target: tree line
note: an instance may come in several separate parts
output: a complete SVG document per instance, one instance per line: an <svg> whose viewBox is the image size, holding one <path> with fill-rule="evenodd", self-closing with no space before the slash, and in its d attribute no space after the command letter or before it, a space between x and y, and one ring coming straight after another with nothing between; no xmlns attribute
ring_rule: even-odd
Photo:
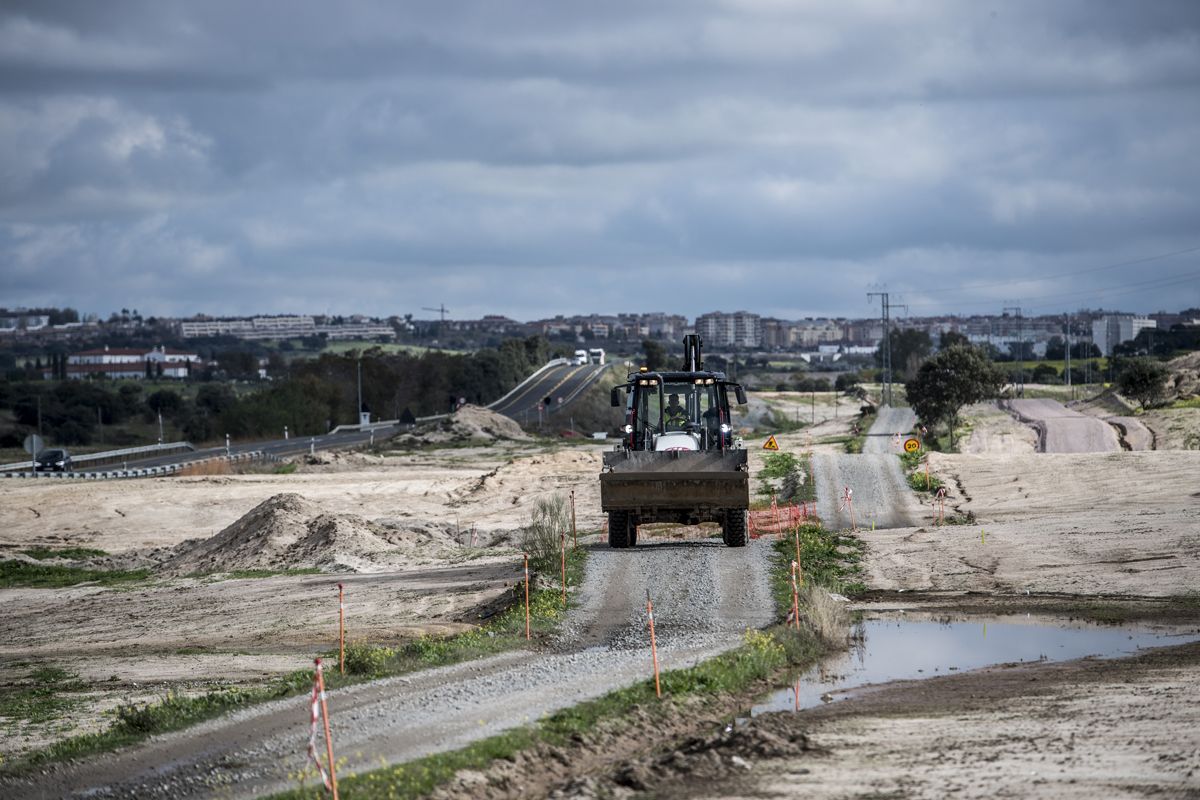
<svg viewBox="0 0 1200 800"><path fill-rule="evenodd" d="M500 397L552 357L550 345L542 336L504 341L499 347L464 355L432 351L420 355L384 352L378 347L279 364L272 381L256 384L248 391L227 382L184 382L180 387L149 390L137 381L25 381L0 383L0 409L8 409L14 422L5 429L0 422L0 447L19 447L24 435L41 425L48 441L64 445L86 445L95 442L105 426L155 422L160 415L192 442L217 441L227 434L237 439L282 437L285 425L293 436L322 435L334 425L357 422L359 371L361 367L363 408L376 419L397 419L406 411L414 417L449 412L460 400L483 405ZM250 364L229 364L233 369L249 369Z"/></svg>

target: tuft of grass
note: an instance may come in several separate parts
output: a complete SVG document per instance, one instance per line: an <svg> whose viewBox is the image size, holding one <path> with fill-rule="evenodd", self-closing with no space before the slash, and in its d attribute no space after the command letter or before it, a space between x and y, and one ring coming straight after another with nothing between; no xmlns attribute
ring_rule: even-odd
<svg viewBox="0 0 1200 800"><path fill-rule="evenodd" d="M764 458L763 467L757 473L760 482L756 493L767 498L776 495L781 502L811 502L816 500L810 461L808 454L797 455L789 452L768 453Z"/></svg>
<svg viewBox="0 0 1200 800"><path fill-rule="evenodd" d="M49 564L32 564L18 561L6 560L0 562L0 588L26 587L31 588L61 588L84 583L95 583L102 586L114 586L147 580L152 576L149 569L125 570L103 570L62 566Z"/></svg>
<svg viewBox="0 0 1200 800"><path fill-rule="evenodd" d="M320 574L322 569L315 567L305 567L303 568L292 568L280 570L264 569L250 569L234 570L227 573L228 577L232 579L263 578L277 576L288 576Z"/></svg>
<svg viewBox="0 0 1200 800"><path fill-rule="evenodd" d="M852 435L846 439L844 444L845 452L849 454L861 454L869 431L877 416L874 412L860 414L856 422L859 432L857 435Z"/></svg>
<svg viewBox="0 0 1200 800"><path fill-rule="evenodd" d="M557 493L546 498L540 498L536 501L529 523L522 531L522 550L530 555L530 567L541 574L551 574L559 572L560 558L561 534L570 531L570 517L566 500L562 494Z"/></svg>
<svg viewBox="0 0 1200 800"><path fill-rule="evenodd" d="M1174 402L1168 407L1174 409L1200 409L1200 396L1184 399L1179 399Z"/></svg>
<svg viewBox="0 0 1200 800"><path fill-rule="evenodd" d="M930 473L927 481L923 463L927 456L919 453L899 453L906 475L906 480L911 489L918 492L936 493L944 484L938 477Z"/></svg>
<svg viewBox="0 0 1200 800"><path fill-rule="evenodd" d="M272 471L273 474L284 475L296 473L298 466L295 462L285 463L276 465Z"/></svg>
<svg viewBox="0 0 1200 800"><path fill-rule="evenodd" d="M828 590L851 596L862 594L867 589L862 582L863 570L861 562L866 547L862 541L847 533L827 530L818 524L810 523L798 526L773 543L774 553L771 575L772 593L782 618L792 606L790 575L790 564L796 557L797 539L800 546L800 564L805 584L815 584Z"/></svg>
<svg viewBox="0 0 1200 800"><path fill-rule="evenodd" d="M8 687L0 696L0 718L32 724L41 724L55 720L79 705L79 700L70 694L86 691L88 686L74 674L53 666L44 666L33 671L15 686Z"/></svg>
<svg viewBox="0 0 1200 800"><path fill-rule="evenodd" d="M18 552L36 560L61 559L76 560L108 555L106 551L100 549L83 547L66 547L60 548L52 547L36 546Z"/></svg>

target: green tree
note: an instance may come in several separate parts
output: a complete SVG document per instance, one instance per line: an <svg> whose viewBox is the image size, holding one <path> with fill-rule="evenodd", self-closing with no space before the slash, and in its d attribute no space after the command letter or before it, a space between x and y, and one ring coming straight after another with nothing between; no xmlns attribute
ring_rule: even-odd
<svg viewBox="0 0 1200 800"><path fill-rule="evenodd" d="M963 406L997 396L1004 383L1003 373L976 348L962 345L953 345L930 358L921 365L912 379L905 384L909 402L921 420L932 425L946 421L949 426L952 448L954 431L958 423L958 413Z"/></svg>
<svg viewBox="0 0 1200 800"><path fill-rule="evenodd" d="M1143 410L1162 399L1164 384L1168 374L1168 368L1161 363L1147 358L1135 358L1126 361L1117 377L1116 383L1119 392L1138 401Z"/></svg>
<svg viewBox="0 0 1200 800"><path fill-rule="evenodd" d="M954 345L970 345L969 339L964 334L954 331L942 331L939 336L938 350L944 350Z"/></svg>
<svg viewBox="0 0 1200 800"><path fill-rule="evenodd" d="M651 371L655 371L667 367L667 352L665 347L660 342L650 339L642 341L642 349L645 355L645 366Z"/></svg>
<svg viewBox="0 0 1200 800"><path fill-rule="evenodd" d="M928 333L924 330L892 328L889 333L891 341L891 358L893 377L902 380L915 374L916 370L932 350L932 341ZM884 344L882 341L876 353L876 365L883 367L883 352Z"/></svg>

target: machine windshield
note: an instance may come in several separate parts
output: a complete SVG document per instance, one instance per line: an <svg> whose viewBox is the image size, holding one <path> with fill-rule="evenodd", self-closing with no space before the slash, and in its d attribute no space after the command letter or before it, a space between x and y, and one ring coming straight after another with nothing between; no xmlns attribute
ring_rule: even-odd
<svg viewBox="0 0 1200 800"><path fill-rule="evenodd" d="M706 429L715 432L720 423L718 410L719 406L719 386L715 383L668 382L652 387L640 387L639 417L645 430L655 433L691 430L696 433Z"/></svg>

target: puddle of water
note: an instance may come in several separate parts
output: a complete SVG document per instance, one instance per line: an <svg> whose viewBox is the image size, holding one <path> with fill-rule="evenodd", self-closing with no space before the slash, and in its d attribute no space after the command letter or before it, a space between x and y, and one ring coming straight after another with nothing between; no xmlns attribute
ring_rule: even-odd
<svg viewBox="0 0 1200 800"><path fill-rule="evenodd" d="M950 622L870 619L856 625L856 645L848 654L825 661L802 675L797 685L775 692L751 709L751 717L766 712L802 709L845 698L853 688L896 680L926 678L1003 663L1037 661L1063 661L1089 656L1112 658L1131 654L1142 648L1180 644L1200 640L1200 634L1165 633L1138 627L1097 626L1079 622L1053 624L1021 617L1008 617L1016 621L956 621Z"/></svg>

